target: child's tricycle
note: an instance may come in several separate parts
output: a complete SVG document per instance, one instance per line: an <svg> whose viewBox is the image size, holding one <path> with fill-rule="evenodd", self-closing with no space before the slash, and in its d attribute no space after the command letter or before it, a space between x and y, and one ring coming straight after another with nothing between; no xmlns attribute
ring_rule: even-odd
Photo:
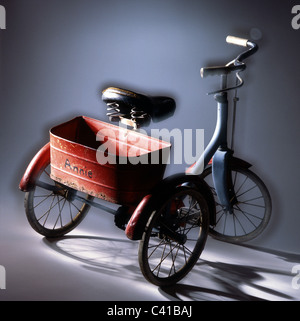
<svg viewBox="0 0 300 321"><path fill-rule="evenodd" d="M204 248L209 230L214 236L232 241L256 235L265 227L270 215L270 207L269 196L262 182L249 171L250 164L235 157L226 145L227 133L227 91L241 87L239 82L236 87L227 88L224 76L234 72L240 80L239 72L246 66L240 61L256 51L255 43L232 37L230 42L248 47L247 54L241 55L235 60L223 67L202 68L202 75L222 75L222 89L216 93L215 99L218 103L218 118L215 134L200 160L190 169L189 174L183 172L163 179L171 144L135 131L141 126L171 116L175 109L175 101L168 97L149 96L115 87L109 87L102 92L102 98L108 107L108 116L111 121L119 121L134 128L129 129L86 117L80 116L50 129L50 141L37 153L28 166L20 183L20 189L25 192L25 209L28 220L34 230L47 237L60 237L74 229L84 218L92 205L115 215L115 224L125 231L126 236L132 240L140 240L138 255L141 271L147 280L159 286L168 285L178 282L192 269ZM259 200L265 204L253 207L261 210L258 224L254 224L249 231L244 226L240 234L229 235L226 228L217 229L220 225L221 217L236 218L240 210L247 202L241 200L248 192L241 192L242 186L237 187L240 174L246 176L248 182L254 182L255 186L250 189L252 202ZM203 179L213 176L215 186L210 187ZM115 210L108 206L109 203L120 204L119 208ZM251 195L256 185L259 197ZM220 204L223 210L216 212L216 204ZM250 207L240 215L245 216L251 211ZM202 165L206 169L201 176L199 170ZM214 154L212 166L208 163ZM101 204L94 199L105 200ZM216 195L220 200L215 202ZM223 216L217 218L218 213Z"/></svg>

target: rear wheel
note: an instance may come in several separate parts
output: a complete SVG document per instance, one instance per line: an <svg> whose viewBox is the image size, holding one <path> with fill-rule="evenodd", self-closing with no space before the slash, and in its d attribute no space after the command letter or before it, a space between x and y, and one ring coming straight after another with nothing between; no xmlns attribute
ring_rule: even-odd
<svg viewBox="0 0 300 321"><path fill-rule="evenodd" d="M234 197L232 197L231 202L233 209L232 214L224 210L218 199L214 186L212 176L212 166L205 169L201 176L209 185L215 198L216 208L216 224L213 228L212 225L209 230L210 235L219 240L236 243L248 241L258 236L266 227L270 219L272 209L271 198L267 188L261 179L249 169L234 165L231 169L231 174L234 191Z"/></svg>
<svg viewBox="0 0 300 321"><path fill-rule="evenodd" d="M89 200L94 198L86 194L81 193L73 189L56 182L51 179L50 174L50 160L40 171L35 183L39 183L31 190L25 194L25 200L24 204L27 218L30 224L35 231L47 237L60 237L74 229L84 218L89 210L90 206L80 200L76 199L77 195ZM43 183L47 188L40 187Z"/></svg>
<svg viewBox="0 0 300 321"><path fill-rule="evenodd" d="M149 219L141 241L139 247L139 262L142 273L147 280L155 285L162 286L173 284L179 281L190 271L197 261L205 245L208 233L209 221L209 216L207 204L202 195L196 190L186 187L177 187L173 195L163 202L152 214Z"/></svg>

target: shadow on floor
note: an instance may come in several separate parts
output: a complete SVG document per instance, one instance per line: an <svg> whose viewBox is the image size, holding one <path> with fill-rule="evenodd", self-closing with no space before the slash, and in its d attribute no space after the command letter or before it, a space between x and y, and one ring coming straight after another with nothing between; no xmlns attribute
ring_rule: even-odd
<svg viewBox="0 0 300 321"><path fill-rule="evenodd" d="M256 301L267 300L271 297L276 300L298 300L293 293L289 293L291 274L290 270L284 266L285 262L300 262L300 255L280 252L252 246L238 245L229 245L241 252L241 258L237 263L235 259L232 263L224 262L215 255L216 260L200 259L187 277L178 284L169 287L159 288L161 295L169 300L185 300L200 301L207 300L211 301L228 300ZM91 271L114 276L140 282L146 282L140 271L138 263L138 243L126 239L92 236L73 235L55 239L43 239L44 243L59 254L75 260L80 263L82 267ZM247 257L248 252L253 252L266 257L266 262L261 261L255 266ZM281 263L270 267L269 259ZM281 289L284 281L286 284L285 289ZM268 282L263 282L267 274Z"/></svg>
<svg viewBox="0 0 300 321"><path fill-rule="evenodd" d="M43 242L53 250L62 255L80 262L82 267L91 271L122 277L124 276L133 280L143 280L143 277L140 272L138 265L137 259L138 243L127 240L116 238L112 238L93 236L72 235L59 238L55 238L51 239L43 238Z"/></svg>

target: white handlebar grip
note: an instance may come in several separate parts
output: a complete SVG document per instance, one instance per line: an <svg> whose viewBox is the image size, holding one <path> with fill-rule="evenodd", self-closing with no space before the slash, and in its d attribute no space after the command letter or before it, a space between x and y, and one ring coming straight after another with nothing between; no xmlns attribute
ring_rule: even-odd
<svg viewBox="0 0 300 321"><path fill-rule="evenodd" d="M227 35L226 42L230 44L234 44L240 46L247 47L247 45L248 39L245 39L237 37L232 36L228 36Z"/></svg>

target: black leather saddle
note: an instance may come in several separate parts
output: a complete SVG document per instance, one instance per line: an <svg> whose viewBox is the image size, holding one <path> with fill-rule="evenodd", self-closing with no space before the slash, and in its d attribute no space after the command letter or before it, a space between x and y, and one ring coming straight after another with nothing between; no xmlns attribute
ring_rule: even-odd
<svg viewBox="0 0 300 321"><path fill-rule="evenodd" d="M108 105L107 110L107 114L111 121L118 121L126 119L134 123L138 127L147 124L151 120L157 122L172 116L175 110L176 106L175 102L172 98L163 96L151 96L115 87L109 87L102 91L102 100Z"/></svg>

